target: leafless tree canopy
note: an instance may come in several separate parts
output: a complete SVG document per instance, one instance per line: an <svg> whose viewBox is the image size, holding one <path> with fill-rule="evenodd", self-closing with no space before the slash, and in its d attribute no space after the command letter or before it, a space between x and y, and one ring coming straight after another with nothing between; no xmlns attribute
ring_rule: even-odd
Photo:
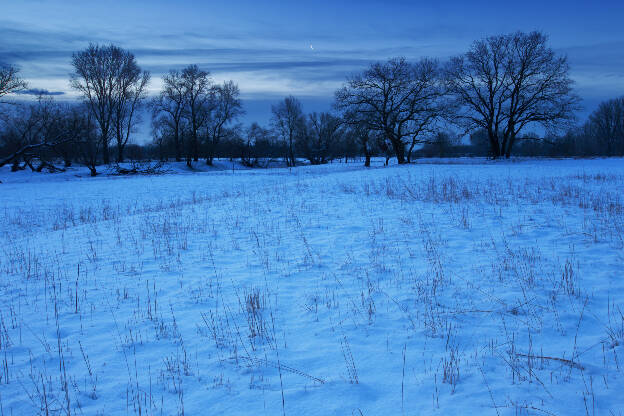
<svg viewBox="0 0 624 416"><path fill-rule="evenodd" d="M152 104L153 114L153 123L155 130L159 130L161 135L170 135L173 141L175 157L176 161L181 161L183 141L182 131L184 119L184 112L186 100L186 93L184 80L181 73L176 70L172 70L163 77L163 88Z"/></svg>
<svg viewBox="0 0 624 416"><path fill-rule="evenodd" d="M238 86L232 81L226 81L221 85L217 85L213 87L211 95L210 113L207 124L208 153L206 159L207 163L211 166L215 155L215 152L220 140L232 133L227 130L227 125L244 113L240 97L240 92Z"/></svg>
<svg viewBox="0 0 624 416"><path fill-rule="evenodd" d="M0 147L5 155L0 160L0 167L11 162L13 171L24 169L28 167L35 171L41 171L46 168L51 171L62 170L54 165L54 159L61 158L65 163L65 167L70 166L72 158L75 154L75 144L79 142L82 136L81 120L82 116L75 106L64 104L59 104L50 98L40 97L36 102L27 104L21 103L12 108L12 113L6 120L4 128L0 137Z"/></svg>
<svg viewBox="0 0 624 416"><path fill-rule="evenodd" d="M244 113L238 86L232 81L226 81L220 85L215 85L208 72L201 69L196 65L189 65L181 71L171 70L163 79L163 88L158 97L152 101L152 124L161 146L167 141L173 145L175 155L177 162L181 160L183 148L185 149L186 161L190 167L192 160L199 160L201 148L205 149L206 163L211 165L215 156L217 148L222 139L234 136L230 124Z"/></svg>
<svg viewBox="0 0 624 416"><path fill-rule="evenodd" d="M468 131L482 129L487 131L493 157L510 156L514 143L523 129L533 124L539 124L547 129L554 129L573 119L580 99L572 93L572 85L566 56L558 56L547 45L547 38L542 32L518 33L496 36L474 42L467 53L452 58L445 69L446 87L454 98L457 109L453 116L455 121Z"/></svg>
<svg viewBox="0 0 624 416"><path fill-rule="evenodd" d="M72 59L74 70L70 80L71 86L82 94L94 118L98 124L104 163L108 164L110 160L108 149L110 142L114 136L117 140L119 152L118 159L123 159L122 153L131 128L137 104L143 98L145 87L149 79L149 74L141 71L133 54L115 45L101 46L94 43L84 50L73 54Z"/></svg>
<svg viewBox="0 0 624 416"><path fill-rule="evenodd" d="M245 134L240 147L240 156L242 164L248 167L255 167L259 162L259 157L258 153L254 151L258 146L260 141L269 141L270 131L260 126L258 123L254 122L245 130Z"/></svg>
<svg viewBox="0 0 624 416"><path fill-rule="evenodd" d="M405 163L405 145L417 142L421 133L427 130L441 112L440 99L443 95L437 62L429 59L423 59L413 65L403 58L394 58L385 62L375 63L363 73L352 76L344 87L336 92L337 108L345 112L358 113L360 119L371 130L379 132L389 141L400 164Z"/></svg>
<svg viewBox="0 0 624 416"><path fill-rule="evenodd" d="M288 149L287 162L289 166L295 166L296 163L294 149L294 145L297 138L304 132L305 124L305 119L300 101L293 96L289 96L277 104L272 106L272 123L279 136L287 143Z"/></svg>
<svg viewBox="0 0 624 416"><path fill-rule="evenodd" d="M120 87L121 93L113 114L113 120L117 151L117 163L124 162L124 149L127 144L136 124L141 121L137 111L147 97L147 91L146 89L150 79L150 74L146 71L141 72L137 65L128 76L123 79Z"/></svg>
<svg viewBox="0 0 624 416"><path fill-rule="evenodd" d="M608 156L620 155L624 155L624 97L618 98L606 101L600 104L597 110L592 113L586 126L587 133L598 142L606 148L606 152Z"/></svg>
<svg viewBox="0 0 624 416"><path fill-rule="evenodd" d="M341 138L343 124L341 119L327 112L320 113L314 112L308 115L307 127L305 134L301 135L299 147L304 156L314 165L326 163L332 155L334 149Z"/></svg>
<svg viewBox="0 0 624 416"><path fill-rule="evenodd" d="M9 65L4 65L0 64L0 100L5 96L11 93L17 92L26 88L26 82L22 80L19 76L19 71L16 67Z"/></svg>
<svg viewBox="0 0 624 416"><path fill-rule="evenodd" d="M190 65L183 70L181 75L184 92L185 101L183 114L187 122L191 140L187 154L187 163L190 167L191 157L195 161L199 161L199 150L200 130L205 127L209 118L211 102L210 98L213 82L210 76L209 72L201 70L197 65Z"/></svg>
<svg viewBox="0 0 624 416"><path fill-rule="evenodd" d="M230 80L217 85L206 70L195 64L163 75L163 89L151 100L153 144L143 146L132 145L131 137L140 123L141 107L146 99L150 74L140 68L133 54L117 46L94 44L72 55L73 72L69 84L85 98L80 106L62 105L42 96L36 101L16 100L0 109L0 165L11 164L13 169L54 170L68 168L73 161L87 165L95 177L99 164L110 164L109 151L115 150L117 162L156 156L163 162L172 156L190 166L202 156L210 166L216 158L239 158L245 166L262 166L282 157L289 166L296 166L297 157L304 157L312 164L365 156L365 165L370 166L372 156L396 157L399 164L410 163L413 157L446 156L475 156L510 157L511 153L530 156L583 155L624 155L624 97L603 102L584 125L573 126L580 99L574 93L566 57L558 55L549 47L547 36L540 32L518 32L476 40L466 53L453 57L443 65L426 57L412 63L401 56L373 64L360 73L348 76L344 84L335 94L335 102L330 111L305 114L297 97L289 96L272 106L271 129L254 124L247 129L237 122L244 111L238 85ZM6 96L27 88L15 66L0 64L0 104ZM470 133L470 145L464 138Z"/></svg>

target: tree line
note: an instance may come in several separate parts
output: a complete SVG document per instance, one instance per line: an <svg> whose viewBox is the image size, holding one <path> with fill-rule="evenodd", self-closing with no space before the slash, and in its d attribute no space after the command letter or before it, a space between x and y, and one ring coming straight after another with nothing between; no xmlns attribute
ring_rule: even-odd
<svg viewBox="0 0 624 416"><path fill-rule="evenodd" d="M140 67L132 53L117 46L92 44L72 55L70 85L82 97L79 103L62 103L42 94L34 103L8 99L9 95L24 91L28 87L15 66L0 65L0 166L11 163L12 169L57 170L79 163L88 167L94 177L99 166L136 158L184 161L190 166L201 159L210 166L218 158L239 159L246 167L263 166L273 160L280 160L294 167L302 157L312 164L323 164L335 159L363 157L366 167L373 156L395 157L399 164L410 163L414 157L439 156L487 156L493 158L509 157L513 154L533 156L563 156L624 155L624 97L603 102L582 126L577 125L575 115L580 108L580 98L575 94L566 56L555 54L543 32L515 32L474 41L468 51L443 63L425 57L412 63L401 56L372 64L362 72L350 75L335 95L334 104L324 112L305 114L298 98L290 96L273 105L270 125L262 126L255 122L245 127L240 121L244 111L239 89L234 80L216 84L209 72L194 64L170 71L162 77L162 90L154 97L147 96L151 75ZM144 113L151 117L153 142L140 146L131 142ZM534 134L536 128L544 134Z"/></svg>

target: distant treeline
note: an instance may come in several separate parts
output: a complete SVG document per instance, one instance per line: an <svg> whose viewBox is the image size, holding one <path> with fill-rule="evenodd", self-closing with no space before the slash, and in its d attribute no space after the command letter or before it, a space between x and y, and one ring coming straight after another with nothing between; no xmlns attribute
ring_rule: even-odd
<svg viewBox="0 0 624 416"><path fill-rule="evenodd" d="M294 167L302 158L313 164L323 164L332 160L362 157L368 167L371 156L395 157L399 164L408 163L419 157L484 156L494 158L512 156L624 156L624 97L603 102L582 125L575 118L581 100L574 92L566 56L558 56L547 44L547 37L541 32L516 32L475 41L468 51L443 63L425 57L413 63L401 57L374 63L362 72L349 76L335 95L335 103L324 112L306 114L297 98L289 96L273 105L271 124L264 127L255 122L245 126L239 122L244 112L238 86L232 81L216 84L208 72L195 65L168 72L163 78L163 88L155 98L147 95L150 73L141 69L132 53L117 46L92 44L87 48L72 55L71 87L83 97L80 104L63 103L43 94L35 101L10 100L11 95L27 89L27 83L19 77L19 69L11 65L0 66L0 166L10 164L13 170L61 170L76 163L87 166L95 177L98 166L130 160L184 160L189 166L203 159L210 166L216 158L238 159L248 167L261 167L278 160ZM151 115L153 142L145 145L133 144L132 138L144 113ZM546 132L539 136L534 130Z"/></svg>

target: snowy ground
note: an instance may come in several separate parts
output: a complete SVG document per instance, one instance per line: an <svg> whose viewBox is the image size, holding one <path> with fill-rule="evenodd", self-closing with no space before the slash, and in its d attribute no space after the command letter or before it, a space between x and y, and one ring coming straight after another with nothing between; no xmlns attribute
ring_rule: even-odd
<svg viewBox="0 0 624 416"><path fill-rule="evenodd" d="M623 414L624 394L624 159L490 162L479 160L447 160L432 164L366 168L357 164L263 170L220 170L190 173L177 166L170 175L87 178L85 170L46 174L0 172L0 414L148 415L259 414L273 415L506 414Z"/></svg>

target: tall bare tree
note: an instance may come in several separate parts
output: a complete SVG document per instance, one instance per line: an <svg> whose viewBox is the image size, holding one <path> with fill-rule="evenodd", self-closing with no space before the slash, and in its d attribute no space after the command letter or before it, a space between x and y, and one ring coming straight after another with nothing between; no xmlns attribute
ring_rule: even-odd
<svg viewBox="0 0 624 416"><path fill-rule="evenodd" d="M172 133L176 161L181 161L182 153L182 124L184 119L185 97L185 84L182 75L179 71L173 70L163 77L163 88L159 95L153 102L152 107L153 111L152 118L153 125L162 128L165 124Z"/></svg>
<svg viewBox="0 0 624 416"><path fill-rule="evenodd" d="M210 110L210 114L206 127L208 139L206 161L208 165L212 165L215 152L220 140L229 134L227 126L243 114L244 112L240 98L240 92L238 86L232 81L226 81L221 85L217 85L212 89Z"/></svg>
<svg viewBox="0 0 624 416"><path fill-rule="evenodd" d="M439 103L443 93L437 61L424 58L416 63L411 63L403 58L393 58L385 62L374 63L365 72L350 77L345 86L336 92L336 105L339 110L359 114L359 120L369 128L382 134L391 144L399 164L405 163L405 148L407 144L419 142L421 133L426 131L439 116L443 106Z"/></svg>
<svg viewBox="0 0 624 416"><path fill-rule="evenodd" d="M185 105L184 106L184 116L187 120L191 143L189 143L187 154L187 163L190 167L191 161L191 156L194 161L199 161L199 146L200 130L205 127L210 115L211 105L210 95L213 82L208 71L201 70L197 65L190 65L182 70L181 76L184 88Z"/></svg>
<svg viewBox="0 0 624 416"><path fill-rule="evenodd" d="M127 74L121 80L119 87L119 99L116 104L113 114L113 121L115 138L117 150L117 162L120 163L124 161L124 149L128 142L131 134L141 119L138 111L147 96L147 86L150 79L150 75L148 71L141 71L137 64L127 67Z"/></svg>
<svg viewBox="0 0 624 416"><path fill-rule="evenodd" d="M520 136L521 131L531 125L540 125L550 131L567 124L574 119L574 113L578 107L579 99L572 91L573 82L569 76L569 68L566 57L557 55L547 44L547 36L540 32L515 33L490 37L474 42L467 53L452 58L445 69L446 87L455 100L456 110L453 119L468 132L482 129L487 131L492 157L510 156L514 143Z"/></svg>
<svg viewBox="0 0 624 416"><path fill-rule="evenodd" d="M111 139L116 136L115 116L118 110L123 107L122 103L128 103L128 93L141 83L144 78L132 53L112 44L104 46L96 44L91 44L85 50L74 53L71 60L75 71L71 74L70 82L71 86L82 94L89 109L98 125L104 164L110 163L109 148ZM118 140L123 140L124 135L118 135Z"/></svg>
<svg viewBox="0 0 624 416"><path fill-rule="evenodd" d="M286 158L288 166L295 166L296 162L294 151L294 145L297 138L303 131L305 127L305 119L300 101L296 98L292 96L288 96L277 104L272 106L272 124L276 132L286 143L288 147L288 153Z"/></svg>

